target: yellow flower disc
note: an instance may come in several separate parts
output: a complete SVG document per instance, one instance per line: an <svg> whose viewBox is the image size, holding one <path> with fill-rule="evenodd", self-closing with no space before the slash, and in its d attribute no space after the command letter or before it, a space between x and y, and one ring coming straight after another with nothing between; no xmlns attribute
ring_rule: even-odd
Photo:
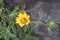
<svg viewBox="0 0 60 40"><path fill-rule="evenodd" d="M54 26L55 25L55 21L51 21L49 22L51 26Z"/></svg>
<svg viewBox="0 0 60 40"><path fill-rule="evenodd" d="M21 10L18 15L18 17L16 17L16 23L20 25L19 26L23 27L24 26L29 24L30 22L30 17L25 11Z"/></svg>

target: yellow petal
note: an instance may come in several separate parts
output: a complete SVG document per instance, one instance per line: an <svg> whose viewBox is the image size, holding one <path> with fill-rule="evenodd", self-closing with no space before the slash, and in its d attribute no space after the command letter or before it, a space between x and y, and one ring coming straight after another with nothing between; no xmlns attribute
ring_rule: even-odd
<svg viewBox="0 0 60 40"><path fill-rule="evenodd" d="M20 23L19 26L22 27L25 25Z"/></svg>

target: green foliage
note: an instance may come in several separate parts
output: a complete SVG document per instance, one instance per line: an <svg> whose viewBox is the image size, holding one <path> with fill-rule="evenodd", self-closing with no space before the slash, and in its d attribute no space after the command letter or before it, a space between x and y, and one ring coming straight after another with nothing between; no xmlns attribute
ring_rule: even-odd
<svg viewBox="0 0 60 40"><path fill-rule="evenodd" d="M32 27L31 25L28 29L28 35L30 35L32 31Z"/></svg>
<svg viewBox="0 0 60 40"><path fill-rule="evenodd" d="M39 21L41 23L47 26L48 26L48 21L47 23L44 19L40 18Z"/></svg>
<svg viewBox="0 0 60 40"><path fill-rule="evenodd" d="M8 28L8 30L11 30L14 26L14 22L10 22Z"/></svg>
<svg viewBox="0 0 60 40"><path fill-rule="evenodd" d="M39 19L40 23L41 23L46 26L47 26L48 34L50 37L54 31L53 30L54 27L60 22L60 18L55 20L54 19L50 17L50 20L49 21L45 21L45 20L41 18Z"/></svg>
<svg viewBox="0 0 60 40"><path fill-rule="evenodd" d="M56 23L60 22L60 18L58 18L57 20L56 18Z"/></svg>
<svg viewBox="0 0 60 40"><path fill-rule="evenodd" d="M27 28L28 27L21 28L17 25L15 23L15 18L17 17L19 10L26 10L24 11L29 12L29 10L24 9L27 7L25 5L21 6L17 6L12 10L14 11L7 10L9 9L4 8L4 5L3 0L0 0L0 21L1 19L0 24L0 39L5 40L31 40L31 36L32 28L31 26ZM26 32L27 32L27 33L26 34Z"/></svg>
<svg viewBox="0 0 60 40"><path fill-rule="evenodd" d="M0 8L4 7L3 6L3 0L0 0Z"/></svg>
<svg viewBox="0 0 60 40"><path fill-rule="evenodd" d="M53 32L54 32L52 28L48 27L48 35L51 36Z"/></svg>
<svg viewBox="0 0 60 40"><path fill-rule="evenodd" d="M17 15L19 11L19 6L16 6L13 10L9 16L10 17L14 19L15 19L15 18Z"/></svg>
<svg viewBox="0 0 60 40"><path fill-rule="evenodd" d="M19 5L18 7L17 5L13 10L14 11L11 11L3 7L4 6L3 1L4 0L0 0L0 21L1 19L0 24L0 39L5 40L22 40L20 39L25 40L30 40L31 28L32 27L27 27L29 28L25 27L23 29L19 27L19 26L15 24L15 18L16 18L18 13L20 9ZM20 8L23 9L24 10L25 9L25 5L22 7ZM26 33L28 29L28 34L26 34ZM24 31L24 32L23 33L23 31Z"/></svg>

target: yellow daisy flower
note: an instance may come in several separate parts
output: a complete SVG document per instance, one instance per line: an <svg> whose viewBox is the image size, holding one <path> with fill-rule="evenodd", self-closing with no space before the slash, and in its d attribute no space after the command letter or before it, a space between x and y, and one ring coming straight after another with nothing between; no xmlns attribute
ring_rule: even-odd
<svg viewBox="0 0 60 40"><path fill-rule="evenodd" d="M55 21L51 21L49 22L51 26L54 26L56 24Z"/></svg>
<svg viewBox="0 0 60 40"><path fill-rule="evenodd" d="M30 22L30 17L25 11L21 10L18 15L18 17L16 17L16 23L20 25L19 26L23 27L24 26L29 24Z"/></svg>

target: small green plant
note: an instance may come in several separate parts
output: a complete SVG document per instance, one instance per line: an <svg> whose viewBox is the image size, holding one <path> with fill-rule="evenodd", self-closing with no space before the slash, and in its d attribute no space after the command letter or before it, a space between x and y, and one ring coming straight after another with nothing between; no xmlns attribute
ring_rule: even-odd
<svg viewBox="0 0 60 40"><path fill-rule="evenodd" d="M31 39L36 40L40 40L36 38L38 37L33 36L35 37L33 39L31 35L32 29L31 24L30 26L28 25L30 22L30 15L29 15L26 13L30 11L25 9L25 5L21 6L16 6L12 11L8 10L10 9L4 8L4 5L3 0L0 0L0 40L33 40ZM21 19L22 17L22 21ZM21 16L21 14L22 14L22 15ZM20 15L20 16L19 17L19 15ZM22 24L21 25L21 23L22 23Z"/></svg>
<svg viewBox="0 0 60 40"><path fill-rule="evenodd" d="M0 40L30 40L31 36L30 38L31 34L31 30L32 32L31 25L30 27L26 26L28 27L25 26L21 28L22 27L18 27L20 26L16 24L16 20L15 20L18 14L19 10L24 10L25 6L21 6L23 7L19 6L21 7L17 6L12 10L14 11L11 11L6 8L4 8L3 0L0 0ZM25 21L24 22L25 19L21 22L24 23ZM19 21L19 20L18 19L18 21ZM28 24L28 23L27 22L27 24Z"/></svg>
<svg viewBox="0 0 60 40"><path fill-rule="evenodd" d="M49 28L47 28L48 32L48 35L51 36L54 31L53 32L53 28L58 24L59 21L60 23L60 19L55 19L55 20L51 18L49 21L49 22L41 18L39 19L40 23L41 23Z"/></svg>

